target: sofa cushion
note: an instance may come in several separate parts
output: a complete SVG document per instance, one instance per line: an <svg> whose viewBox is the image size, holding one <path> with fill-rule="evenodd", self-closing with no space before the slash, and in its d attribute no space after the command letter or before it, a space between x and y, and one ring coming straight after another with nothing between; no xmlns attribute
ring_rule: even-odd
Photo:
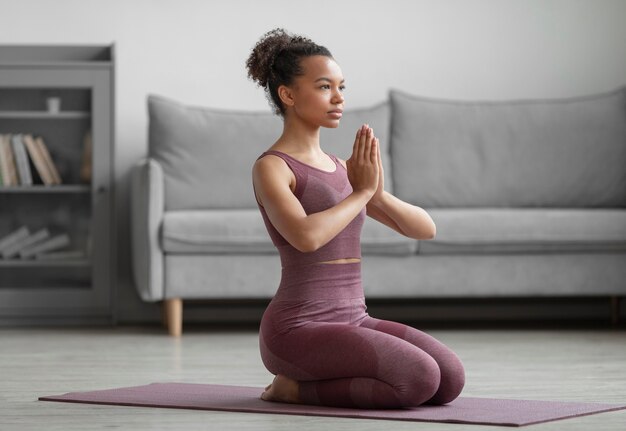
<svg viewBox="0 0 626 431"><path fill-rule="evenodd" d="M466 101L435 99L410 95L396 90L391 91L391 149L394 185L397 196L412 203L425 207L626 207L626 87L614 91L592 95L559 99L492 101Z"/></svg>
<svg viewBox="0 0 626 431"><path fill-rule="evenodd" d="M230 111L188 106L160 96L148 95L149 119L149 155L161 163L164 173L166 210L221 208L252 208L256 206L251 186L251 170L255 159L279 137L282 131L282 121L272 113Z"/></svg>
<svg viewBox="0 0 626 431"><path fill-rule="evenodd" d="M235 209L233 210L209 210L169 211L164 214L162 229L161 233L163 250L167 253L184 253L188 254L201 253L275 253L276 249L271 242L258 209ZM402 236L385 226L371 219L367 219L363 229L362 238L362 254L402 255L415 254L418 242Z"/></svg>
<svg viewBox="0 0 626 431"><path fill-rule="evenodd" d="M162 229L162 244L163 250L168 253L270 253L276 250L269 238L261 216L258 210L246 209L235 209L231 210L207 210L169 211L164 214Z"/></svg>
<svg viewBox="0 0 626 431"><path fill-rule="evenodd" d="M523 208L486 208L442 209L427 209L437 227L435 239L420 242L419 254L440 253L489 253L512 252L542 252L609 251L626 251L626 210L616 209L545 209Z"/></svg>
<svg viewBox="0 0 626 431"><path fill-rule="evenodd" d="M232 111L185 105L162 96L148 95L149 124L149 156L159 161L163 167L165 187L165 210L256 208L256 202L252 191L251 170L256 158L279 138L282 132L283 123L281 118L269 112ZM380 138L386 166L387 190L392 190L391 177L387 149L389 122L389 107L387 102L373 107L344 112L340 128L322 131L321 142L324 150L345 159L351 154L355 133L360 124L368 121Z"/></svg>

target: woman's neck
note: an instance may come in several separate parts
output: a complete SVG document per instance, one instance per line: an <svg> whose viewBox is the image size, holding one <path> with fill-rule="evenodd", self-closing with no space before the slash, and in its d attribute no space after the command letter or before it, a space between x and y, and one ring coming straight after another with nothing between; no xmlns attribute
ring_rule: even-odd
<svg viewBox="0 0 626 431"><path fill-rule="evenodd" d="M277 141L272 148L293 154L300 154L306 156L313 157L322 153L320 145L320 126L312 126L298 119L285 118L283 132L281 136Z"/></svg>

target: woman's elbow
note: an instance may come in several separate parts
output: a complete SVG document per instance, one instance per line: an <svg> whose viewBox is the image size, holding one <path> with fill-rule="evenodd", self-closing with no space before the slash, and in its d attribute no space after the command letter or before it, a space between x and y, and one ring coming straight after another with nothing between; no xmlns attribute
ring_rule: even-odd
<svg viewBox="0 0 626 431"><path fill-rule="evenodd" d="M422 229L419 233L415 239L422 240L430 240L435 238L436 234L436 227L434 223L431 223L431 227L430 225L427 229Z"/></svg>
<svg viewBox="0 0 626 431"><path fill-rule="evenodd" d="M302 253L308 253L313 252L319 249L322 245L314 236L301 234L291 242L292 246Z"/></svg>
<svg viewBox="0 0 626 431"><path fill-rule="evenodd" d="M315 251L320 247L318 247L313 243L306 242L302 242L297 245L294 245L294 248L303 253L310 253Z"/></svg>
<svg viewBox="0 0 626 431"><path fill-rule="evenodd" d="M433 223L432 228L429 232L427 237L424 239L430 240L435 238L436 234L436 227Z"/></svg>

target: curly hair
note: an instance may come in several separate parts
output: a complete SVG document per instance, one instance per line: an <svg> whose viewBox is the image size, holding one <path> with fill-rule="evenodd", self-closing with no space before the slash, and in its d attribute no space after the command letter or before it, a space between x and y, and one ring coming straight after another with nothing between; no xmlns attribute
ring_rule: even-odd
<svg viewBox="0 0 626 431"><path fill-rule="evenodd" d="M317 55L333 57L328 49L303 36L291 35L282 28L276 28L264 34L254 47L246 62L246 67L248 71L248 77L264 88L269 103L275 114L285 117L285 109L278 94L278 88L282 85L291 85L295 77L303 75L304 71L299 63L302 58Z"/></svg>

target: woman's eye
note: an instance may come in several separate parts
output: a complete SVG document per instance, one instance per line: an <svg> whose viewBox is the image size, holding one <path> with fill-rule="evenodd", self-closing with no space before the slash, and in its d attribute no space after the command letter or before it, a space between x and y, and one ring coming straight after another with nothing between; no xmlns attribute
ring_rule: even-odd
<svg viewBox="0 0 626 431"><path fill-rule="evenodd" d="M347 86L342 86L344 85L340 86L339 88L341 91L345 91L346 87Z"/></svg>
<svg viewBox="0 0 626 431"><path fill-rule="evenodd" d="M328 85L323 85L319 88L324 89L328 89L331 87Z"/></svg>

